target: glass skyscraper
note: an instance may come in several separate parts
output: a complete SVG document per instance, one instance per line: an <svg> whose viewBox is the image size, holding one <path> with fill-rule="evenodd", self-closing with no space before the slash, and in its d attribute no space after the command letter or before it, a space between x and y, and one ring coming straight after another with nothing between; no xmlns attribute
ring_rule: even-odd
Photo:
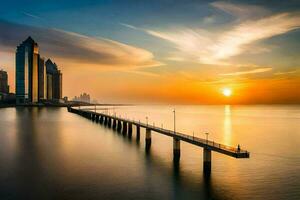
<svg viewBox="0 0 300 200"><path fill-rule="evenodd" d="M60 70L58 70L57 64L53 63L49 58L46 62L47 80L47 99L50 100L58 100L62 99L62 74Z"/></svg>
<svg viewBox="0 0 300 200"><path fill-rule="evenodd" d="M45 99L47 98L46 96L47 90L46 92L47 88L47 82L45 63L44 58L39 57L38 74L38 90L39 96L38 94L40 101L41 99Z"/></svg>
<svg viewBox="0 0 300 200"><path fill-rule="evenodd" d="M16 100L17 104L28 103L37 103L39 99L39 94L38 90L39 86L39 79L38 75L39 67L38 68L39 62L39 51L38 44L30 37L29 37L24 41L17 47L16 54Z"/></svg>
<svg viewBox="0 0 300 200"><path fill-rule="evenodd" d="M53 63L49 58L45 63L45 59L39 55L39 48L37 43L30 37L29 37L24 41L17 47L16 54L16 104L31 103L35 103L42 102L46 100L60 100L62 97L62 74L55 63Z"/></svg>

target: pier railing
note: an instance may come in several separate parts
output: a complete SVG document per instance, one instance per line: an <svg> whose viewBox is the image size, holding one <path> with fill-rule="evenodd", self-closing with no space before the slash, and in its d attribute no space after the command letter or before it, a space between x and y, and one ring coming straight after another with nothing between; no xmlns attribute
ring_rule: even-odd
<svg viewBox="0 0 300 200"><path fill-rule="evenodd" d="M139 121L132 120L119 117L115 115L111 115L103 113L99 113L95 111L91 111L90 109L76 109L68 106L68 111L74 113L81 115L93 121L99 122L100 124L104 124L105 126L112 127L113 129L123 133L125 136L128 132L128 136L131 137L132 133L132 126L135 125L136 127L137 137L138 141L140 137L140 128L146 128L145 141L146 149L149 149L151 145L151 131L165 135L173 138L173 147L174 159L178 160L180 157L180 140L203 148L203 163L204 171L210 173L211 167L211 152L214 151L231 157L238 158L249 158L250 154L248 151L222 144L206 139L201 138L178 132L162 128L163 127L157 127L153 124L143 123Z"/></svg>
<svg viewBox="0 0 300 200"><path fill-rule="evenodd" d="M99 115L113 119L122 121L143 127L143 128L150 129L156 132L173 137L177 138L186 142L200 146L206 148L208 148L214 151L221 153L226 154L233 157L240 158L248 158L250 153L246 150L241 149L234 147L226 145L210 140L208 140L190 135L171 130L166 129L147 123L142 123L144 122L129 119L118 116L116 114L112 115L106 113L100 112L96 112L98 109L90 108L81 108L80 110L88 112L94 114L99 114ZM100 109L101 110L108 110L106 109Z"/></svg>

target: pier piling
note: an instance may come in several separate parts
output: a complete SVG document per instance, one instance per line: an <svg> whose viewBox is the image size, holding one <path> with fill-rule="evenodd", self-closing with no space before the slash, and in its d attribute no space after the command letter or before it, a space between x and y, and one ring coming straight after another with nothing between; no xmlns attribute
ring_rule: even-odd
<svg viewBox="0 0 300 200"><path fill-rule="evenodd" d="M112 120L109 116L108 121L108 127L111 128L112 124Z"/></svg>
<svg viewBox="0 0 300 200"><path fill-rule="evenodd" d="M117 131L120 132L121 132L122 128L122 124L120 120L118 120L117 125Z"/></svg>
<svg viewBox="0 0 300 200"><path fill-rule="evenodd" d="M149 150L151 146L151 129L146 128L146 137L145 138L146 150Z"/></svg>
<svg viewBox="0 0 300 200"><path fill-rule="evenodd" d="M174 160L179 160L180 158L180 140L176 138L173 138L173 152Z"/></svg>
<svg viewBox="0 0 300 200"><path fill-rule="evenodd" d="M123 127L122 134L125 135L127 134L127 122L125 121L123 121Z"/></svg>
<svg viewBox="0 0 300 200"><path fill-rule="evenodd" d="M113 127L112 125L113 130L116 130L117 124L116 119L113 119Z"/></svg>
<svg viewBox="0 0 300 200"><path fill-rule="evenodd" d="M136 140L139 141L140 139L140 127L138 124L136 127Z"/></svg>
<svg viewBox="0 0 300 200"><path fill-rule="evenodd" d="M132 136L132 123L128 123L128 137L131 138Z"/></svg>
<svg viewBox="0 0 300 200"><path fill-rule="evenodd" d="M211 150L205 147L204 149L203 147L203 170L205 174L209 175L211 172Z"/></svg>
<svg viewBox="0 0 300 200"><path fill-rule="evenodd" d="M108 122L108 117L104 117L104 125L107 126Z"/></svg>

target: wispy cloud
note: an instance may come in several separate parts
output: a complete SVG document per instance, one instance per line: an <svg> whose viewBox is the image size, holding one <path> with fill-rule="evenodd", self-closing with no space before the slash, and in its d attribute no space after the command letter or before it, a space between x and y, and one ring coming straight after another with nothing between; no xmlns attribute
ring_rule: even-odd
<svg viewBox="0 0 300 200"><path fill-rule="evenodd" d="M203 18L202 22L205 24L211 24L215 22L216 22L215 16L214 15L210 15L208 16Z"/></svg>
<svg viewBox="0 0 300 200"><path fill-rule="evenodd" d="M145 71L141 71L142 69L138 70L131 70L127 72L129 73L138 74L146 76L155 77L160 77L161 75L156 73Z"/></svg>
<svg viewBox="0 0 300 200"><path fill-rule="evenodd" d="M32 14L24 11L24 12L21 13L24 14L26 16L37 19L43 19L43 18L37 15Z"/></svg>
<svg viewBox="0 0 300 200"><path fill-rule="evenodd" d="M233 4L228 2L222 1L219 1L211 3L212 6L227 13L228 14L237 17L238 20L240 20L252 18L257 18L265 15L270 13L270 11L262 7L254 5L240 4Z"/></svg>
<svg viewBox="0 0 300 200"><path fill-rule="evenodd" d="M178 54L187 59L206 64L216 64L225 65L230 63L229 60L231 57L239 55L243 53L255 52L253 49L249 52L249 46L256 43L258 41L270 38L275 36L280 35L299 28L300 26L300 13L282 13L265 16L258 19L252 19L252 11L255 10L257 12L266 14L265 10L256 6L236 5L222 2L218 2L213 4L214 7L228 12L235 13L240 16L245 16L244 20L238 22L223 31L213 32L207 31L200 27L188 28L180 27L174 28L171 30L145 30L148 34L170 42L174 44L178 51Z"/></svg>
<svg viewBox="0 0 300 200"><path fill-rule="evenodd" d="M237 76L242 75L253 74L262 73L270 71L272 71L272 68L257 68L259 69L255 69L246 71L241 71L229 73L220 74L220 75L225 76Z"/></svg>
<svg viewBox="0 0 300 200"><path fill-rule="evenodd" d="M71 32L54 29L47 29L22 25L1 21L0 22L0 46L3 47L10 48L10 50L14 50L17 45L31 35L40 45L40 50L44 56L46 56L58 58L79 64L81 63L86 65L93 66L117 69L126 69L131 68L131 69L150 66L156 66L162 64L157 61L155 61L152 53L146 50L115 41L104 38L95 38Z"/></svg>
<svg viewBox="0 0 300 200"><path fill-rule="evenodd" d="M124 23L118 23L121 25L128 28L136 30L140 30L140 29L132 25Z"/></svg>
<svg viewBox="0 0 300 200"><path fill-rule="evenodd" d="M274 73L274 75L278 76L281 75L294 74L298 73L299 71L300 73L300 70L293 70L291 71L286 71L282 72L282 71Z"/></svg>
<svg viewBox="0 0 300 200"><path fill-rule="evenodd" d="M185 61L185 59L179 56L170 56L165 59L171 61L176 61L180 62L181 61Z"/></svg>
<svg viewBox="0 0 300 200"><path fill-rule="evenodd" d="M274 36L283 34L300 27L300 15L295 15L287 13L282 13L284 14L279 14L268 17L255 21L250 21L242 23L235 27L231 30L223 34L219 39L217 43L213 46L211 50L215 53L213 57L215 59L225 59L243 53L245 50L244 46L255 42L259 40L270 38Z"/></svg>

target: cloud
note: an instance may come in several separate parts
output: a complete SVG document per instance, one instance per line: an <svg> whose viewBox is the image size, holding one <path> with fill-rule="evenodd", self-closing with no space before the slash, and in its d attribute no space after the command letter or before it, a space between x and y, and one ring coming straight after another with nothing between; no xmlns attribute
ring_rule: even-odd
<svg viewBox="0 0 300 200"><path fill-rule="evenodd" d="M128 28L136 30L140 30L140 29L132 25L124 23L118 23L121 25Z"/></svg>
<svg viewBox="0 0 300 200"><path fill-rule="evenodd" d="M221 35L217 42L211 49L215 52L214 59L225 59L242 53L245 51L244 46L255 42L259 40L270 38L274 36L283 34L300 27L300 15L294 15L287 13L284 13L275 15L258 20L245 22L238 25L231 30Z"/></svg>
<svg viewBox="0 0 300 200"><path fill-rule="evenodd" d="M280 71L273 74L277 76L281 75L294 74L298 73L299 71L300 73L300 70L296 70L298 69L295 70L282 72Z"/></svg>
<svg viewBox="0 0 300 200"><path fill-rule="evenodd" d="M22 12L22 14L24 14L26 16L37 19L43 19L42 17L26 12Z"/></svg>
<svg viewBox="0 0 300 200"><path fill-rule="evenodd" d="M204 24L212 24L216 22L216 17L214 15L211 15L204 17L202 21Z"/></svg>
<svg viewBox="0 0 300 200"><path fill-rule="evenodd" d="M255 69L246 71L241 71L229 73L220 74L220 75L225 76L237 76L242 75L253 74L262 73L270 71L272 71L272 68L257 68L259 69Z"/></svg>
<svg viewBox="0 0 300 200"><path fill-rule="evenodd" d="M229 60L230 58L247 52L256 53L255 47L253 50L253 44L255 44L259 41L283 34L296 29L300 28L300 13L283 13L270 15L257 19L250 19L251 10L257 9L256 6L235 5L227 3L215 3L214 6L220 9L240 15L247 16L247 19L238 22L223 30L217 31L208 31L199 27L190 28L178 27L167 30L144 30L149 34L172 43L177 49L177 55L180 55L188 60L190 60L205 64L211 64L226 65L230 64ZM256 47L260 52L269 50L270 49Z"/></svg>
<svg viewBox="0 0 300 200"><path fill-rule="evenodd" d="M167 57L166 60L173 61L181 62L185 61L182 57L178 56L169 56L171 57Z"/></svg>
<svg viewBox="0 0 300 200"><path fill-rule="evenodd" d="M83 64L91 66L95 66L116 69L125 69L130 68L132 69L141 67L154 66L162 64L156 61L155 61L152 53L146 50L108 39L102 38L95 38L71 32L64 31L56 29L48 29L5 22L0 20L0 47L8 50L9 51L14 51L17 45L27 38L29 35L33 37L39 45L42 56L58 58L78 64Z"/></svg>
<svg viewBox="0 0 300 200"><path fill-rule="evenodd" d="M210 55L209 48L214 42L211 37L210 33L204 30L200 29L196 29L178 28L180 29L175 29L168 32L157 31L151 30L145 30L147 33L151 35L165 40L170 42L174 44L176 48L179 52L176 53L172 52L173 56L175 54L181 57L182 57L183 60L187 60L200 62L206 64L211 62L205 61L203 60L209 57ZM202 59L201 61L199 60Z"/></svg>
<svg viewBox="0 0 300 200"><path fill-rule="evenodd" d="M227 2L222 1L219 1L211 3L212 6L229 14L233 16L238 17L238 20L260 17L270 13L271 12L262 7L254 5L240 4L234 4Z"/></svg>

